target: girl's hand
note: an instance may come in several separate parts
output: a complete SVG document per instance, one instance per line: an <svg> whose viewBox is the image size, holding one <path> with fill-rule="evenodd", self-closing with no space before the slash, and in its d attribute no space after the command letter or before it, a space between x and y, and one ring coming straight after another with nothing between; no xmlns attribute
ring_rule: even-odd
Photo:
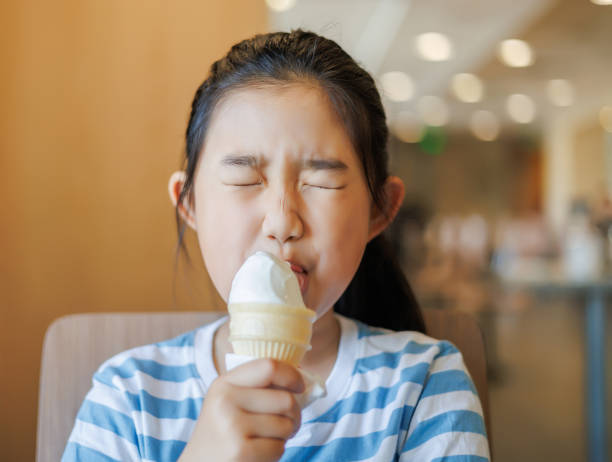
<svg viewBox="0 0 612 462"><path fill-rule="evenodd" d="M301 411L295 399L294 393L301 393L304 389L304 383L300 373L293 367L281 362L269 359L259 359L244 364L221 376L213 382L206 395L199 418L192 435L180 458L180 462L212 460L222 462L236 461L245 462L276 462L283 456L285 441L295 434L300 426Z"/></svg>

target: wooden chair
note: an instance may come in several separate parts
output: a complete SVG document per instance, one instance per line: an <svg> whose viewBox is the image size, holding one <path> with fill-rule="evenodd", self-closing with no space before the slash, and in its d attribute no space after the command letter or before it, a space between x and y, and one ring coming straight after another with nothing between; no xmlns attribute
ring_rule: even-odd
<svg viewBox="0 0 612 462"><path fill-rule="evenodd" d="M69 315L54 321L48 329L44 340L40 380L37 443L37 462L54 462L60 459L79 408L91 384L92 375L102 362L117 353L136 346L168 339L214 320L225 314L218 312L176 312L172 313L102 313ZM489 425L488 400L484 347L481 333L474 319L465 313L440 310L426 310L424 314L429 335L436 338L451 340L462 352L467 366L479 392L485 414L485 420Z"/></svg>

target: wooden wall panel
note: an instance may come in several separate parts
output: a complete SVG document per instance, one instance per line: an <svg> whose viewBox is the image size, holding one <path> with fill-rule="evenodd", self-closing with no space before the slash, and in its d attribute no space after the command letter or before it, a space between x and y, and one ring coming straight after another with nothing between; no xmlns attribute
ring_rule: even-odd
<svg viewBox="0 0 612 462"><path fill-rule="evenodd" d="M172 208L167 197L167 181L171 172L178 167L191 98L213 60L221 56L235 41L267 29L265 3L246 0L211 1L115 0L62 0L54 2L32 0L5 3L0 18L0 95L2 102L0 117L0 204L0 290L3 296L0 305L0 443L4 461L33 460L40 351L44 331L53 319L68 313L99 311L144 311L172 309L175 232ZM187 276L192 285L179 284L178 309L219 309L219 300L204 272L199 269ZM192 256L199 253L192 240ZM179 281L184 281L185 271L179 273Z"/></svg>

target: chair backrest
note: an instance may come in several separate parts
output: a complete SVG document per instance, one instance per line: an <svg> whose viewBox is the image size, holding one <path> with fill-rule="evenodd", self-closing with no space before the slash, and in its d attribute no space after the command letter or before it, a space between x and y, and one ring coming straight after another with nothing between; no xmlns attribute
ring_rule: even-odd
<svg viewBox="0 0 612 462"><path fill-rule="evenodd" d="M46 332L43 348L39 394L37 448L37 462L59 461L79 408L91 384L91 377L102 362L117 353L130 348L167 339L217 319L225 313L219 312L174 312L170 313L101 313L69 315L53 322ZM435 310L424 310L429 336L451 341L462 351L467 366L479 392L488 424L488 400L484 348L481 333L475 321L471 316L458 312Z"/></svg>

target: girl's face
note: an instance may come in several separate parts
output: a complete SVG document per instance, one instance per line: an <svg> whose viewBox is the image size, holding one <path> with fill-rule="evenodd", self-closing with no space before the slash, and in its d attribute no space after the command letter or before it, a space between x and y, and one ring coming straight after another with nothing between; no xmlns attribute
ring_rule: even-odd
<svg viewBox="0 0 612 462"><path fill-rule="evenodd" d="M371 219L371 202L362 167L345 130L323 92L314 86L296 84L285 87L272 87L240 90L230 93L216 108L209 126L195 177L193 218L204 260L212 280L223 299L227 301L233 276L248 256L261 249L291 263L300 283L305 304L321 316L333 306L350 282L358 267L368 240L379 232Z"/></svg>

